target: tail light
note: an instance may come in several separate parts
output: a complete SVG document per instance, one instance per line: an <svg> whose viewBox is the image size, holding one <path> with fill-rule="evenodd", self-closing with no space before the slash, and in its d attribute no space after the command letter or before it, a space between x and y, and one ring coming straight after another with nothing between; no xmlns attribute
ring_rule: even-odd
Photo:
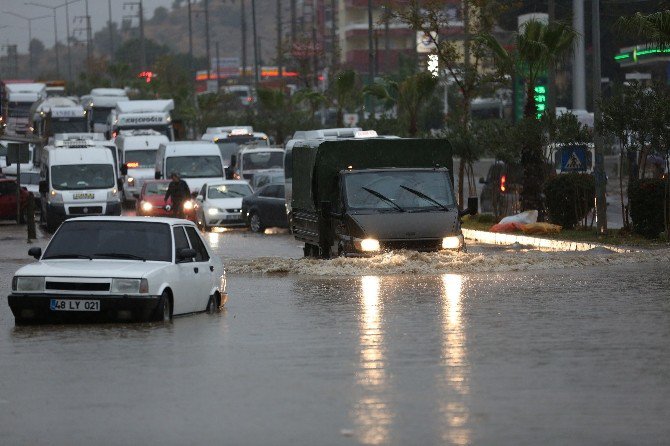
<svg viewBox="0 0 670 446"><path fill-rule="evenodd" d="M506 192L507 187L506 186L506 175L502 175L500 178L500 191L502 192Z"/></svg>

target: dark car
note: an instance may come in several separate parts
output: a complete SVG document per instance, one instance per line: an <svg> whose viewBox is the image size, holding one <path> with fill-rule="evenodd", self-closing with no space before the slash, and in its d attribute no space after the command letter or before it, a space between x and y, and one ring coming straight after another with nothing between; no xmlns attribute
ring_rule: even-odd
<svg viewBox="0 0 670 446"><path fill-rule="evenodd" d="M269 184L259 189L253 194L244 198L242 202L242 215L253 232L262 232L268 227L275 227L288 228L288 221L286 213L285 189L283 184Z"/></svg>
<svg viewBox="0 0 670 446"><path fill-rule="evenodd" d="M513 214L520 211L520 204L519 199L522 186L523 171L520 165L516 164L509 164L498 161L493 164L489 169L486 178L480 178L479 182L483 185L480 199L481 213L492 213L498 216L504 216Z"/></svg>
<svg viewBox="0 0 670 446"><path fill-rule="evenodd" d="M16 219L17 209L17 188L18 186L16 180L12 179L0 178L0 219ZM31 195L25 187L20 187L20 198L21 206L20 213L22 222L25 219L25 212L27 203Z"/></svg>

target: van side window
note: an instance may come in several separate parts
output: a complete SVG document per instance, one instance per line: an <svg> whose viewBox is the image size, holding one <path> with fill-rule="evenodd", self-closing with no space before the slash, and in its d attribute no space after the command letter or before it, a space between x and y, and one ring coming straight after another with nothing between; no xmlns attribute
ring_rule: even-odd
<svg viewBox="0 0 670 446"><path fill-rule="evenodd" d="M175 257L177 252L181 249L186 249L190 248L186 235L182 226L178 226L173 228L173 232L175 241ZM176 257L175 260L176 262Z"/></svg>
<svg viewBox="0 0 670 446"><path fill-rule="evenodd" d="M192 247L196 251L196 255L195 262L205 262L209 260L209 256L206 248L203 242L193 227L187 226L185 228Z"/></svg>

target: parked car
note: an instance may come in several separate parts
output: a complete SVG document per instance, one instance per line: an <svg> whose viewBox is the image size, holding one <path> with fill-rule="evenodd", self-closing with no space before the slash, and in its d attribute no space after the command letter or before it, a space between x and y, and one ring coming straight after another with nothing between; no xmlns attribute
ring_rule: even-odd
<svg viewBox="0 0 670 446"><path fill-rule="evenodd" d="M17 207L17 183L15 179L4 178L0 178L0 219L8 219L6 220L16 219ZM26 206L31 194L25 187L20 187L20 200L21 206L20 211L21 221L25 223L25 214Z"/></svg>
<svg viewBox="0 0 670 446"><path fill-rule="evenodd" d="M8 300L17 325L49 321L62 322L85 320L145 320L168 321L175 315L217 310L227 299L225 274L221 259L215 256L193 223L182 219L149 219L134 217L99 217L76 217L63 223L54 235L43 253L40 247L32 247L28 253L39 261L21 268L13 276L12 291Z"/></svg>
<svg viewBox="0 0 670 446"><path fill-rule="evenodd" d="M246 197L242 200L242 215L252 232L262 232L269 227L277 227L288 228L288 221L286 211L286 204L283 184L270 184L261 188L251 195Z"/></svg>
<svg viewBox="0 0 670 446"><path fill-rule="evenodd" d="M195 208L196 216L196 221L202 230L208 231L211 227L225 227L246 226L246 223L242 216L241 210L243 198L254 193L247 182L243 180L227 180L204 184L196 199L196 204Z"/></svg>
<svg viewBox="0 0 670 446"><path fill-rule="evenodd" d="M167 203L164 198L171 180L146 180L140 191L136 213L139 216L150 216L173 217L172 201L169 197ZM184 218L192 221L196 221L195 210L195 204L194 200L188 200L183 205Z"/></svg>

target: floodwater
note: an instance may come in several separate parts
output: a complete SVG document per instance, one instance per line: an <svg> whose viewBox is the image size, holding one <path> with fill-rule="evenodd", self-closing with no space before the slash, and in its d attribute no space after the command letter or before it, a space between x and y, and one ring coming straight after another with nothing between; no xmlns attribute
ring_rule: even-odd
<svg viewBox="0 0 670 446"><path fill-rule="evenodd" d="M151 324L15 327L6 301L0 307L0 438L3 445L141 444L322 445L464 445L667 444L670 432L670 268L665 253L624 261L629 254L604 254L616 260L595 262L591 257L554 256L472 246L467 265L449 269L453 261L400 254L406 259L395 259L396 269L377 268L358 259L301 266L300 247L288 234L256 235L235 231L208 235L209 241L235 272L228 275L230 299L223 312L178 318L169 324ZM7 296L11 275L20 265L16 260L0 261L0 295ZM416 269L411 262L428 263L440 260L440 267ZM525 258L504 269L505 259L517 256ZM280 268L267 268L271 261L259 257L273 257ZM477 270L478 261L499 266Z"/></svg>

